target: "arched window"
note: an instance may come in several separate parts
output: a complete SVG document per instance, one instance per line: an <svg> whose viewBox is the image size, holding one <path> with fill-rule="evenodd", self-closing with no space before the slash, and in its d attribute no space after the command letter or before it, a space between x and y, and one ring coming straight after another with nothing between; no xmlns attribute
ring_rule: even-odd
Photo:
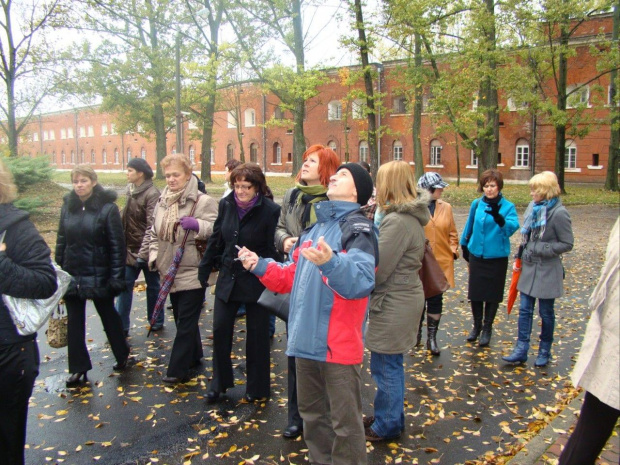
<svg viewBox="0 0 620 465"><path fill-rule="evenodd" d="M250 161L257 164L258 146L256 143L252 143L250 146Z"/></svg>
<svg viewBox="0 0 620 465"><path fill-rule="evenodd" d="M190 145L189 150L189 158L191 163L194 164L195 162L195 149L193 145Z"/></svg>
<svg viewBox="0 0 620 465"><path fill-rule="evenodd" d="M369 147L367 141L361 141L359 147L359 161L362 162L368 162L368 157Z"/></svg>
<svg viewBox="0 0 620 465"><path fill-rule="evenodd" d="M228 144L227 147L227 160L230 160L234 158L234 148L232 144Z"/></svg>
<svg viewBox="0 0 620 465"><path fill-rule="evenodd" d="M76 158L75 153L72 149L71 154L71 162L72 164L76 164Z"/></svg>
<svg viewBox="0 0 620 465"><path fill-rule="evenodd" d="M403 160L403 147L401 142L399 141L395 141L393 145L393 160Z"/></svg>
<svg viewBox="0 0 620 465"><path fill-rule="evenodd" d="M127 148L127 161L128 163L131 159L132 155L131 148Z"/></svg>
<svg viewBox="0 0 620 465"><path fill-rule="evenodd" d="M104 164L104 165L108 163L107 158L107 153L105 149L103 149L102 152L102 164Z"/></svg>
<svg viewBox="0 0 620 465"><path fill-rule="evenodd" d="M84 164L85 162L85 154L83 148L80 152L80 163Z"/></svg>
<svg viewBox="0 0 620 465"><path fill-rule="evenodd" d="M62 151L61 152L61 164L64 165L66 164L66 155L64 150Z"/></svg>
<svg viewBox="0 0 620 465"><path fill-rule="evenodd" d="M281 148L280 144L276 142L273 146L273 163L276 164L281 164Z"/></svg>
<svg viewBox="0 0 620 465"><path fill-rule="evenodd" d="M114 164L118 165L119 163L120 165L119 156L119 152L118 148L115 148L114 151Z"/></svg>
<svg viewBox="0 0 620 465"><path fill-rule="evenodd" d="M441 165L441 161L442 145L440 141L436 139L432 139L430 146L430 165Z"/></svg>
<svg viewBox="0 0 620 465"><path fill-rule="evenodd" d="M245 126L248 127L253 127L256 125L255 110L250 108L249 108L245 110Z"/></svg>
<svg viewBox="0 0 620 465"><path fill-rule="evenodd" d="M576 169L577 167L576 159L577 155L577 148L576 144L574 140L566 140L565 145L565 161L564 165L566 169Z"/></svg>
<svg viewBox="0 0 620 465"><path fill-rule="evenodd" d="M141 149L141 158L145 160L146 160L146 149L147 148L143 147Z"/></svg>
<svg viewBox="0 0 620 465"><path fill-rule="evenodd" d="M95 164L96 163L95 150L93 149L91 149L91 164Z"/></svg>
<svg viewBox="0 0 620 465"><path fill-rule="evenodd" d="M336 152L337 148L337 144L334 140L330 140L327 145L327 146L335 152Z"/></svg>
<svg viewBox="0 0 620 465"><path fill-rule="evenodd" d="M328 120L332 121L335 120L340 120L342 116L342 105L340 101L336 100L329 102L328 107Z"/></svg>
<svg viewBox="0 0 620 465"><path fill-rule="evenodd" d="M528 141L522 138L517 141L516 145L515 160L515 167L530 167L530 149Z"/></svg>

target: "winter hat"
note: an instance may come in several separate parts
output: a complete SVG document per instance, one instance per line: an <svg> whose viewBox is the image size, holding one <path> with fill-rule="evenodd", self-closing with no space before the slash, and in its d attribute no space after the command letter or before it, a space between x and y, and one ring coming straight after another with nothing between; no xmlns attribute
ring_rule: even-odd
<svg viewBox="0 0 620 465"><path fill-rule="evenodd" d="M357 163L345 163L338 168L337 172L343 169L347 169L352 175L357 193L357 203L364 207L367 204L373 193L373 182L369 172Z"/></svg>
<svg viewBox="0 0 620 465"><path fill-rule="evenodd" d="M449 184L443 181L442 177L438 173L434 172L427 172L419 178L417 185L420 188L427 190L447 187Z"/></svg>
<svg viewBox="0 0 620 465"><path fill-rule="evenodd" d="M140 158L132 158L128 161L127 166L128 168L132 168L137 171L144 173L146 179L151 179L153 176L153 172L151 168L148 163L144 159Z"/></svg>

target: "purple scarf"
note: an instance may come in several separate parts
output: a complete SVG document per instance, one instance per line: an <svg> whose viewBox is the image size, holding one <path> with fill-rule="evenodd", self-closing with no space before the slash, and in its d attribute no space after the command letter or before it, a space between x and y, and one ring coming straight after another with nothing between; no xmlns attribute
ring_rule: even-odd
<svg viewBox="0 0 620 465"><path fill-rule="evenodd" d="M237 196L236 192L234 192L234 198L237 205L237 211L239 216L239 220L241 220L254 206L259 199L259 195L254 196L250 201L246 202L241 201Z"/></svg>

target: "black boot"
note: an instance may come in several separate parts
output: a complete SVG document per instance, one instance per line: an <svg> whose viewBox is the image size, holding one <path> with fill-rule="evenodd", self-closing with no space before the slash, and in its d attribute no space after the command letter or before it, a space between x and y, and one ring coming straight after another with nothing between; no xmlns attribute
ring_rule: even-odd
<svg viewBox="0 0 620 465"><path fill-rule="evenodd" d="M490 302L486 302L485 307L484 323L482 331L479 342L480 347L488 346L490 342L492 333L492 329L493 323L500 303Z"/></svg>
<svg viewBox="0 0 620 465"><path fill-rule="evenodd" d="M467 339L468 342L473 342L477 340L482 328L483 310L483 302L471 301L471 306L473 318L473 327L468 336Z"/></svg>
<svg viewBox="0 0 620 465"><path fill-rule="evenodd" d="M422 337L423 325L425 315L425 311L426 309L424 306L423 310L419 324L419 325L416 342L415 346L417 347L420 346Z"/></svg>
<svg viewBox="0 0 620 465"><path fill-rule="evenodd" d="M427 331L428 335L427 342L427 349L430 350L431 354L435 356L440 355L440 350L437 344L436 340L436 336L441 316L439 314L439 318L436 319L428 315L427 320Z"/></svg>

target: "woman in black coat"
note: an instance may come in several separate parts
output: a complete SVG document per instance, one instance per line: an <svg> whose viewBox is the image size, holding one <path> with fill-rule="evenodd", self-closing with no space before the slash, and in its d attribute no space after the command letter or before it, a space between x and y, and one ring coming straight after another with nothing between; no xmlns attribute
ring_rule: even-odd
<svg viewBox="0 0 620 465"><path fill-rule="evenodd" d="M120 371L126 367L129 351L124 335L121 320L114 306L114 298L125 289L125 268L126 252L123 229L118 208L114 202L117 196L114 191L104 189L98 184L96 172L90 166L76 166L71 173L74 190L66 196L62 207L56 247L56 262L74 278L65 296L68 318L68 352L70 377L65 381L68 387L78 385L83 378L86 382L86 374L92 367L85 340L85 314L86 300L92 300L101 319L109 342L117 362L113 368Z"/></svg>
<svg viewBox="0 0 620 465"><path fill-rule="evenodd" d="M16 208L10 203L16 198L16 189L10 175L0 162L0 237L5 235L0 244L0 397L2 404L0 411L0 455L2 463L8 465L23 465L28 404L39 369L39 354L36 339L36 333L25 336L18 334L10 314L3 301L2 294L20 298L39 299L51 297L56 290L56 274L51 263L50 250L28 217L28 213Z"/></svg>
<svg viewBox="0 0 620 465"><path fill-rule="evenodd" d="M234 386L231 357L233 331L237 310L244 303L246 307L246 322L247 326L246 345L247 385L245 399L249 401L267 398L270 394L269 312L256 302L265 288L254 275L244 269L237 259L238 248L244 246L263 257L278 258L274 243L275 231L281 208L265 195L269 193L264 174L256 164L243 164L231 171L230 182L234 190L220 201L217 219L199 268L199 280L206 284L211 270L220 269L216 285L213 330L214 341L213 352L213 377L207 393L207 402L214 403L221 393Z"/></svg>

